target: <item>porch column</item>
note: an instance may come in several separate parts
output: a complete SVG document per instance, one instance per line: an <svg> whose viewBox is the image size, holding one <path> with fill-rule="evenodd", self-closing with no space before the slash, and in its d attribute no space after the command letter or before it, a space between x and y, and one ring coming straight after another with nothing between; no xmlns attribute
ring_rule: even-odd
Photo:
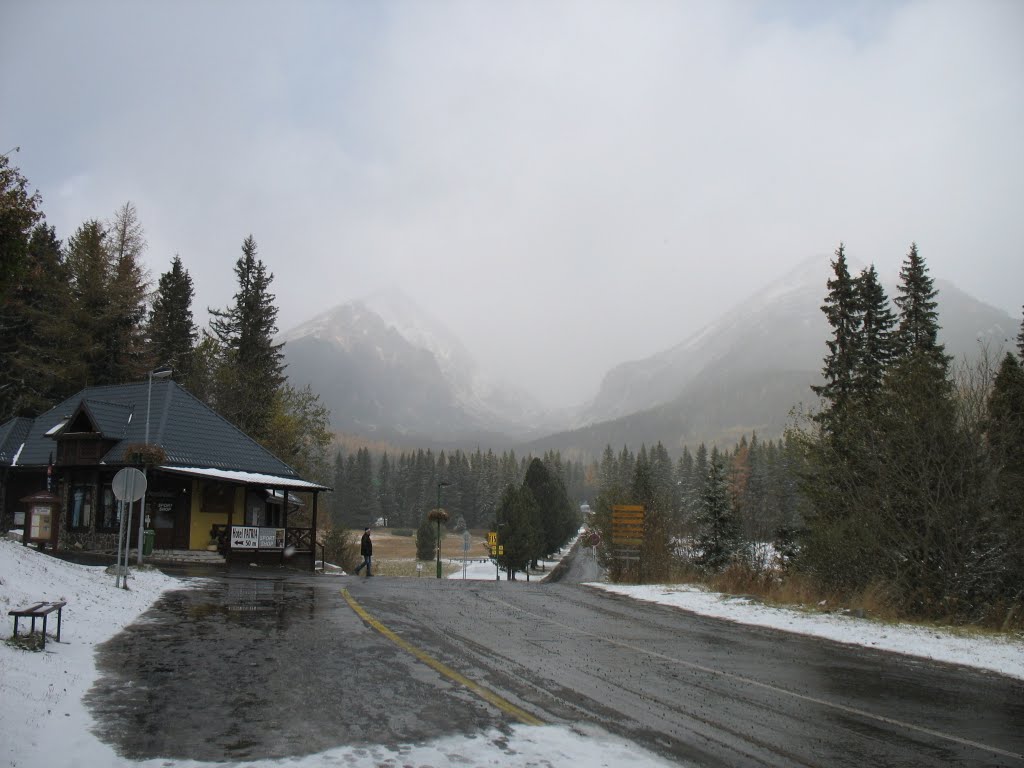
<svg viewBox="0 0 1024 768"><path fill-rule="evenodd" d="M312 530L311 534L312 544L312 555L311 562L312 570L316 571L315 559L316 561L317 541L317 527L318 491L314 490L313 492L312 509Z"/></svg>

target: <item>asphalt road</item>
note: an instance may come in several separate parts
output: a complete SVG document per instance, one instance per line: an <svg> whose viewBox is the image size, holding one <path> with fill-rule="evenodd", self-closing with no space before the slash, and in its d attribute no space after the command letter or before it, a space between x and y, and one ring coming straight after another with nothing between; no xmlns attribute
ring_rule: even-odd
<svg viewBox="0 0 1024 768"><path fill-rule="evenodd" d="M331 577L261 571L223 574L196 589L168 594L144 617L106 644L97 655L102 677L88 698L100 735L131 758L253 759L308 754L343 745L408 743L514 723L515 717L423 662L431 658L547 724L592 722L680 763L717 766L750 765L1024 765L1024 684L995 675L705 618L596 591L573 583L570 569L560 583ZM344 588L379 628L357 615L340 593ZM420 659L380 633L382 626L422 655Z"/></svg>

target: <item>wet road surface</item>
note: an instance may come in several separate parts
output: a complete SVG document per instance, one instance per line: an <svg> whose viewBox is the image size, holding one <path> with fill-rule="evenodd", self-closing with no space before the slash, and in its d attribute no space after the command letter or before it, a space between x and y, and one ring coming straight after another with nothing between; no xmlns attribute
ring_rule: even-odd
<svg viewBox="0 0 1024 768"><path fill-rule="evenodd" d="M549 724L589 721L676 761L701 765L1024 765L1024 684L1008 678L701 617L592 590L566 581L555 584L341 577L243 571L209 580L199 589L167 594L149 613L105 645L97 656L102 678L87 698L102 736L127 756L236 760L308 754L343 745L407 743L512 723L510 715L436 672L362 621L339 595L343 587L375 619L430 656Z"/></svg>

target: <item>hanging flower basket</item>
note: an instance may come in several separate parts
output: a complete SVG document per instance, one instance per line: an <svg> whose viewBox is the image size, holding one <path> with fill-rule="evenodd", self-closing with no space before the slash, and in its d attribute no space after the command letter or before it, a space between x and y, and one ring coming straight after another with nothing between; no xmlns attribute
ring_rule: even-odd
<svg viewBox="0 0 1024 768"><path fill-rule="evenodd" d="M429 521L435 523L446 523L449 519L449 514L446 510L438 508L440 509L432 509L427 516Z"/></svg>
<svg viewBox="0 0 1024 768"><path fill-rule="evenodd" d="M139 443L137 444L129 444L124 449L123 455L125 460L130 463L148 465L150 466L165 463L166 459L166 454L161 446L154 444Z"/></svg>

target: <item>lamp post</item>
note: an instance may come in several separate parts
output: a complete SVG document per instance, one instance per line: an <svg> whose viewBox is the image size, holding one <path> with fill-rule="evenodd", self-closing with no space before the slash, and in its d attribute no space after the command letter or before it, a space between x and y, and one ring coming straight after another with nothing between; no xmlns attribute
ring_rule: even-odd
<svg viewBox="0 0 1024 768"><path fill-rule="evenodd" d="M145 438L144 443L148 448L149 442L149 433L152 385L154 378L168 378L174 370L168 366L161 366L148 372L147 405L145 427ZM147 505L147 493L142 500L142 507L139 516L137 564L141 566L143 561L143 540L145 524L145 516ZM148 465L144 464L143 471L144 477L148 471Z"/></svg>
<svg viewBox="0 0 1024 768"><path fill-rule="evenodd" d="M437 521L437 535L436 550L437 554L436 569L436 577L440 580L442 573L440 554L441 544L441 536L440 532L441 520L440 509L441 511L441 488L451 484L447 481L440 481L437 485L437 508L438 512Z"/></svg>

